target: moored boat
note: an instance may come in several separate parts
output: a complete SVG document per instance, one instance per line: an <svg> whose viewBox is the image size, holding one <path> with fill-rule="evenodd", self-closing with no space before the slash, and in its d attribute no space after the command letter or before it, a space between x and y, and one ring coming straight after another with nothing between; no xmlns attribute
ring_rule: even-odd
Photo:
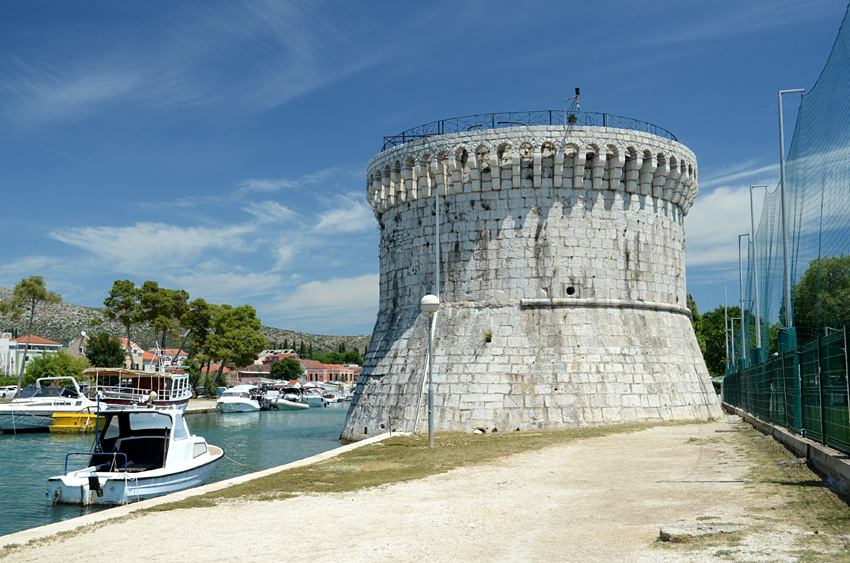
<svg viewBox="0 0 850 563"><path fill-rule="evenodd" d="M81 414L97 414L98 403L85 397L74 377L44 377L37 379L35 385L23 389L15 399L8 403L0 404L0 430L13 433L25 431L48 431L54 420L52 416L56 413ZM45 382L70 382L71 386L67 387L63 385L57 386L43 385Z"/></svg>
<svg viewBox="0 0 850 563"><path fill-rule="evenodd" d="M254 385L245 384L241 384L225 390L216 402L216 410L223 413L250 412L260 411L260 405L257 396L258 387Z"/></svg>
<svg viewBox="0 0 850 563"><path fill-rule="evenodd" d="M92 397L95 392L107 406L125 407L140 405L151 405L157 408L178 408L184 412L193 393L188 374L178 373L132 370L121 368L89 368L83 372L94 385L91 389Z"/></svg>
<svg viewBox="0 0 850 563"><path fill-rule="evenodd" d="M118 505L163 495L201 485L205 482L224 453L221 448L207 444L204 438L190 434L181 411L177 409L131 409L109 412L105 416L105 424L93 452L67 454L65 474L48 479L49 493L56 504L91 504ZM89 464L83 469L67 471L69 459L84 456Z"/></svg>
<svg viewBox="0 0 850 563"><path fill-rule="evenodd" d="M278 410L304 410L309 408L311 406L303 399L302 390L300 387L284 387L280 394L271 401L271 406Z"/></svg>
<svg viewBox="0 0 850 563"><path fill-rule="evenodd" d="M68 433L75 433L92 432L98 430L102 430L105 418L97 414L83 413L53 413L53 423L49 428L49 432Z"/></svg>

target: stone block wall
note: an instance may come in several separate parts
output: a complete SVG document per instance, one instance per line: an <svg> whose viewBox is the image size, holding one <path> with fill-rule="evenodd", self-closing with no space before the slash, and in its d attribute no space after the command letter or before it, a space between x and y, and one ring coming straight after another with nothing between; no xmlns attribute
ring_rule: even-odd
<svg viewBox="0 0 850 563"><path fill-rule="evenodd" d="M426 315L419 312L420 297L435 290L435 196L439 194L441 311L436 315L434 349L435 419L438 430L504 430L569 427L646 420L704 419L719 414L719 407L693 333L686 304L683 220L697 192L695 157L680 143L640 132L592 127L574 127L566 137L563 127L520 127L437 136L402 145L376 156L368 166L367 195L381 228L380 308L371 344L343 435L344 440L357 440L387 429L421 431L425 423Z"/></svg>

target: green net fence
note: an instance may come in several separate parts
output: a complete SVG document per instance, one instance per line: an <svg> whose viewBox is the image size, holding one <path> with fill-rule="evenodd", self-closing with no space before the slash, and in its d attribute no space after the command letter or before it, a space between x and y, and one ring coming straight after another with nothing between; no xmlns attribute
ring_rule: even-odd
<svg viewBox="0 0 850 563"><path fill-rule="evenodd" d="M800 346L850 323L850 193L850 40L850 17L847 12L826 64L815 85L803 93L785 167L785 208L793 324ZM784 301L783 236L780 191L778 187L766 196L754 243L759 285L760 330L763 345L772 346L771 353L776 351L775 329L784 323L785 312ZM751 347L755 345L753 269L750 265L745 294L748 311L745 315Z"/></svg>
<svg viewBox="0 0 850 563"><path fill-rule="evenodd" d="M785 230L783 234L782 191L778 187L765 195L763 210L749 255L742 332L749 358L729 368L723 382L724 401L765 420L850 454L850 386L848 382L848 348L850 344L850 185L850 11L849 7L830 55L815 85L803 94L786 162L784 190ZM785 328L785 292L784 241L787 245L792 328ZM754 276L758 284L758 322L756 317ZM760 332L762 348L756 350L756 331Z"/></svg>

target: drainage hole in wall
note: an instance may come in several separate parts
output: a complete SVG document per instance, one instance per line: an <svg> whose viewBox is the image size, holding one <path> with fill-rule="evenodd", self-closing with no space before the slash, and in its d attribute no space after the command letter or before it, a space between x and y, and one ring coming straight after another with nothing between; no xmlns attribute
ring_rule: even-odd
<svg viewBox="0 0 850 563"><path fill-rule="evenodd" d="M576 292L576 291L575 287L571 286L570 286L566 288L566 294L570 296L574 295Z"/></svg>

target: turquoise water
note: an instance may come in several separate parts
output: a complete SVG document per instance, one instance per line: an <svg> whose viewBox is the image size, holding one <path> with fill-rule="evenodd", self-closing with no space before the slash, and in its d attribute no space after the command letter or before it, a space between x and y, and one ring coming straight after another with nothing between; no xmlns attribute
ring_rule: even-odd
<svg viewBox="0 0 850 563"><path fill-rule="evenodd" d="M190 432L205 438L208 443L222 447L228 459L220 461L208 482L213 482L299 460L340 446L339 439L350 403L337 403L324 408L313 408L302 411L272 411L226 414L211 413L186 415ZM79 435L42 433L0 434L0 536L76 517L98 509L75 506L54 506L46 494L48 477L63 474L66 453L89 451L93 438L92 434Z"/></svg>

